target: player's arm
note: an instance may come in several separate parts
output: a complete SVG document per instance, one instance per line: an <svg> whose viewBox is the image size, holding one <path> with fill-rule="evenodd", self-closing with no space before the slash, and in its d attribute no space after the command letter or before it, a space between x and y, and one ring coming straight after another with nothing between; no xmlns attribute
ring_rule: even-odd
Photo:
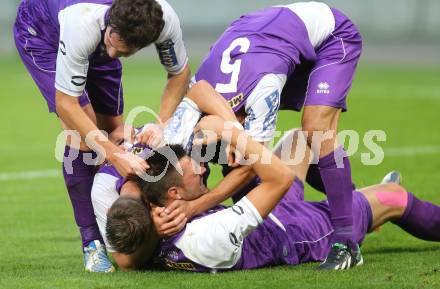
<svg viewBox="0 0 440 289"><path fill-rule="evenodd" d="M161 98L159 113L159 117L162 122L166 122L172 115L176 109L182 98L186 94L191 73L188 65L185 65L183 71L178 74L168 74L168 79Z"/></svg>
<svg viewBox="0 0 440 289"><path fill-rule="evenodd" d="M241 249L244 238L254 230L273 209L286 192L294 179L294 173L275 156L262 145L254 141L241 130L232 127L231 145L238 149L247 159L252 158L255 162L250 166L261 179L261 184L252 190L236 204L229 208L196 220L187 225L186 229L175 245L190 259L209 268L231 268L237 263L241 255ZM217 117L208 116L202 119L197 129L213 131L219 136L223 130L224 121ZM268 163L262 161L269 152L270 156Z"/></svg>
<svg viewBox="0 0 440 289"><path fill-rule="evenodd" d="M230 145L242 153L245 158L253 160L252 169L259 177L261 181L259 185L248 193L247 198L254 206L263 218L267 216L286 192L292 183L294 178L294 172L269 150L261 144L255 141L243 131L232 126L231 133L232 133ZM212 116L207 116L202 119L197 126L196 130L204 132L202 130L214 131L220 138L225 129L225 122L218 117Z"/></svg>
<svg viewBox="0 0 440 289"><path fill-rule="evenodd" d="M189 90L187 94L179 104L165 127L165 132L162 132L161 126L155 125L150 126L137 137L138 141L153 147L157 147L152 140L164 138L166 143L178 143L186 147L191 139L195 125L200 118L202 114L221 116L224 120L234 122L238 127L242 127L237 121L236 116L226 100L219 94L214 89L207 81L197 81Z"/></svg>
<svg viewBox="0 0 440 289"><path fill-rule="evenodd" d="M271 76L268 78L263 79L252 93L249 100L251 104L248 106L249 114L245 121L245 127L246 133L252 137L252 139L257 141L263 144L273 138L278 111L280 90L284 82L283 77ZM254 178L256 174L255 170L248 166L242 166L233 170L209 193L194 201L188 202L186 210L188 217L202 212L222 202L233 195L237 191L246 185ZM226 103L228 109L225 108L223 114L216 114L221 116L226 115L232 110L225 100L205 81L196 82L199 86L193 95L201 96L203 95L211 97L200 97L200 103L205 101L208 110L210 101L220 98ZM169 207L169 212L176 207L185 201L176 201L173 207ZM226 120L236 121L235 117L232 119L222 118ZM211 111L215 110L214 106Z"/></svg>
<svg viewBox="0 0 440 289"><path fill-rule="evenodd" d="M174 200L168 207L164 208L157 207L153 209L153 220L158 236L169 237L181 231L185 224L187 219L206 211L221 203L232 196L239 190L248 183L244 179L249 176L248 171L252 171L251 167L247 166L242 166L236 169L235 169L224 178L211 190L207 193L196 199L191 201L179 200Z"/></svg>
<svg viewBox="0 0 440 289"><path fill-rule="evenodd" d="M199 214L223 202L234 195L234 193L239 190L247 184L246 179L250 174L249 173L253 169L249 166L241 166L231 171L226 177L225 177L208 193L195 200L188 202L188 209L189 217Z"/></svg>
<svg viewBox="0 0 440 289"><path fill-rule="evenodd" d="M187 97L194 101L197 105L200 111L207 115L216 115L222 117L226 121L236 122L237 120L234 112L228 103L208 82L204 80L200 80L193 85L188 92Z"/></svg>
<svg viewBox="0 0 440 289"><path fill-rule="evenodd" d="M89 147L104 153L107 160L114 164L118 171L124 176L135 171L140 171L146 168L147 166L145 161L135 156L127 154L125 158L120 157L125 155L124 151L109 141L107 137L100 132L95 124L87 115L81 107L79 101L79 97L83 94L87 80L87 73L89 66L89 56L96 48L101 38L101 32L99 24L95 21L93 17L89 18L85 16L81 15L82 11L78 6L71 6L70 10L60 16L60 35L59 48L57 56L55 82L56 94L55 92L56 110L58 115L64 124L70 129L76 130L84 141L93 131L97 136L87 139ZM82 17L82 21L78 22L78 17Z"/></svg>
<svg viewBox="0 0 440 289"><path fill-rule="evenodd" d="M165 25L158 39L155 44L160 60L165 69L168 73L168 79L162 95L159 113L159 116L162 122L166 122L172 115L183 97L187 91L191 73L188 63L188 56L184 44L182 32L179 19L172 7L165 1L161 1L160 4L162 8Z"/></svg>

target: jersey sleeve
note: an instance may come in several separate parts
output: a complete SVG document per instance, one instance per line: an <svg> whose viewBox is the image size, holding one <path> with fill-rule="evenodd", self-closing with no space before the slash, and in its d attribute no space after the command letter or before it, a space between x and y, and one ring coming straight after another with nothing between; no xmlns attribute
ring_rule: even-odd
<svg viewBox="0 0 440 289"><path fill-rule="evenodd" d="M97 173L94 178L91 194L91 198L97 223L99 228L100 233L109 252L115 252L108 242L107 239L106 234L107 212L115 201L120 197L116 189L118 178L108 174L104 173Z"/></svg>
<svg viewBox="0 0 440 289"><path fill-rule="evenodd" d="M272 140L275 132L277 119L280 103L280 97L282 89L286 81L286 75L281 75L269 74L262 78L255 88L253 90L249 96L246 103L245 110L247 115L245 119L244 126L246 133L252 137L255 141L264 142Z"/></svg>
<svg viewBox="0 0 440 289"><path fill-rule="evenodd" d="M164 130L164 137L165 143L170 144L180 144L188 151L190 151L192 144L194 133L194 129L200 118L202 114L195 102L190 99L186 97L179 104Z"/></svg>
<svg viewBox="0 0 440 289"><path fill-rule="evenodd" d="M160 61L168 73L175 75L181 73L185 67L188 61L188 58L183 39L182 31L179 19L173 8L164 0L158 0L157 2L161 5L165 24L163 30L155 44Z"/></svg>
<svg viewBox="0 0 440 289"><path fill-rule="evenodd" d="M264 221L254 206L245 196L238 203L233 206L226 209L193 221L187 225L185 232L175 244L185 255L189 259L205 267L216 269L224 269L233 267L239 260L241 256L244 238L260 225Z"/></svg>
<svg viewBox="0 0 440 289"><path fill-rule="evenodd" d="M60 31L60 35L56 66L55 87L58 90L68 95L77 97L82 95L86 84L89 64L89 56L93 53L100 42L101 38L101 28L96 18L97 9L103 9L102 5L96 6L92 4L82 3L67 8L59 13Z"/></svg>

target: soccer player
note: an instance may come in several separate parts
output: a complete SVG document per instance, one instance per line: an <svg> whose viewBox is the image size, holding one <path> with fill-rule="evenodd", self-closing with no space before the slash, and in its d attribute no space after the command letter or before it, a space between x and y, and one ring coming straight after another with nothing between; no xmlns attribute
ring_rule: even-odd
<svg viewBox="0 0 440 289"><path fill-rule="evenodd" d="M169 4L164 0L66 0L56 1L34 0L23 0L19 7L13 31L17 49L24 64L47 102L49 112L56 113L64 130L76 130L83 140L92 132L102 129L109 132L122 125L123 114L122 68L121 63L117 58L130 56L144 47L154 43L158 52L160 60L168 74L168 80L163 93L159 114L161 120L166 121L172 114L186 91L190 74L187 55L182 38L182 33L177 15ZM87 271L98 272L112 271L113 267L107 258L100 234L96 223L90 198L90 192L96 167L93 163L96 158L85 143L71 136L67 140L63 165L63 173L66 185L73 207L76 222L81 234L84 253L84 263ZM123 175L144 170L148 166L145 161L131 154L125 154L123 150L112 143L100 132L95 138L89 139L92 144L105 152L105 157Z"/></svg>
<svg viewBox="0 0 440 289"><path fill-rule="evenodd" d="M342 146L337 143L337 127L341 112L347 109L346 98L352 83L358 61L361 54L362 42L361 35L353 23L343 13L322 3L316 2L308 2L272 7L245 15L231 24L214 44L195 75L194 81L206 81L227 99L239 118L244 118L244 128L253 139L260 142L267 142L273 139L276 123L278 110L285 109L300 111L303 107L302 129L308 133L307 140L319 159L318 163L310 168L308 179L309 183L327 194L331 213L331 219L336 232L332 236L332 243L343 258L335 259L330 256L318 268L323 269L333 269L338 267L354 253L360 256L360 251L354 239L353 226L351 170L349 160Z"/></svg>
<svg viewBox="0 0 440 289"><path fill-rule="evenodd" d="M152 143L158 146L163 145L163 141L170 141L170 137L174 142L178 138L181 140L180 144L186 148L188 152L191 150L192 138L192 134L184 129L191 128L191 133L203 113L210 115L222 116L222 120L233 122L237 119L226 101L213 89L205 89L208 94L201 95L193 92L198 90L198 85L204 85L203 83L199 83L192 86L177 108L172 117L163 130L164 136L160 135L151 135L155 140L147 139L147 143ZM120 196L128 196L140 198L140 191L136 184L132 181L123 177L111 163L104 163L99 169L95 176L91 193L91 198L97 223L105 245L108 251L112 253L116 259L120 260L124 256L114 251L108 243L106 237L106 228L107 212L116 199ZM158 222L165 222L170 228L165 227L162 233L163 236L167 235L174 234L181 230L187 221L186 216L177 209L173 213L159 218L159 213L155 219ZM132 144L125 141L124 146L128 147L128 152L132 154L137 155L144 159L151 151L151 147L141 142ZM219 187L224 192L228 192L227 187L233 188L236 187L237 180L241 179L243 169L238 169L230 174L234 180L233 184L226 183L224 187ZM149 126L153 126L156 124L146 124L144 127L134 129L134 133L136 140ZM110 134L109 138L115 140L122 139L123 131L118 129ZM187 123L187 126L180 127L180 123ZM209 205L206 201L203 205ZM199 209L203 210L202 205ZM214 202L220 202L213 199ZM219 196L223 197L223 193Z"/></svg>
<svg viewBox="0 0 440 289"><path fill-rule="evenodd" d="M133 256L148 258L153 257L158 265L162 265L168 269L177 269L202 272L249 269L284 264L292 265L323 260L329 255L337 255L333 258L342 258L331 242L331 235L335 233L331 222L329 202L306 202L303 198L303 184L307 171L308 163L304 162L293 168L289 168L273 155L269 163L261 163L266 148L248 138L246 147L242 153L247 156L258 155L258 159L252 167L261 179L261 184L252 190L232 207L217 206L192 218L181 232L170 238L159 240L159 248L155 248L158 239L153 229L148 208L139 199L123 197L117 200L110 209L107 222L107 239L115 250L131 258L123 259L115 259L123 269L134 269L139 264L133 263ZM355 231L355 240L361 244L366 233L373 230L387 221L391 221L407 232L421 239L440 242L440 207L418 199L398 184L391 183L372 186L354 192L353 204ZM156 153L148 158L150 167L146 172L151 176L164 175L158 182L145 182L140 178L136 178L144 196L155 205L163 206L175 199L195 199L207 193L205 187L201 185L201 174L195 174L191 164L194 160L188 157L180 146L171 146L183 171L183 176L179 174L163 148L158 149ZM202 120L200 126L218 132L224 127L211 119ZM339 269L362 264L362 259L356 261L357 255L351 255L349 259L341 263ZM233 127L231 145L236 146L238 137L245 137L241 131ZM295 181L293 173L291 169L295 170ZM288 189L293 180L293 185Z"/></svg>

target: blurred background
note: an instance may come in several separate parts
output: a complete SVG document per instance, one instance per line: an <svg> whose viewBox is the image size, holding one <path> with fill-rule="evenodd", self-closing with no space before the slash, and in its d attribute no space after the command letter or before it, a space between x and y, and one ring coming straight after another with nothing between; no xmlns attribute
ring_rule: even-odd
<svg viewBox="0 0 440 289"><path fill-rule="evenodd" d="M325 2L345 12L358 26L363 34L365 47L362 61L377 63L425 64L436 65L440 64L440 18L438 14L440 10L440 0L330 0ZM228 25L233 20L244 13L268 6L296 2L292 0L225 0L221 1L191 0L169 0L181 19L186 44L191 57L197 59L206 54L210 45ZM8 55L15 52L11 36L11 28L15 15L19 0L2 0L0 6L0 55ZM148 49L139 56L155 56L153 49Z"/></svg>

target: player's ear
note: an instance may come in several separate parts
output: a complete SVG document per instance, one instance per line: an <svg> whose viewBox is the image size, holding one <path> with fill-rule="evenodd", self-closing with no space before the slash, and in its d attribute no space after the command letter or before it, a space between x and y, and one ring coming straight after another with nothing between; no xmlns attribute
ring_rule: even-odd
<svg viewBox="0 0 440 289"><path fill-rule="evenodd" d="M181 200L182 198L180 191L178 187L177 187L174 186L169 188L167 194L168 200Z"/></svg>

